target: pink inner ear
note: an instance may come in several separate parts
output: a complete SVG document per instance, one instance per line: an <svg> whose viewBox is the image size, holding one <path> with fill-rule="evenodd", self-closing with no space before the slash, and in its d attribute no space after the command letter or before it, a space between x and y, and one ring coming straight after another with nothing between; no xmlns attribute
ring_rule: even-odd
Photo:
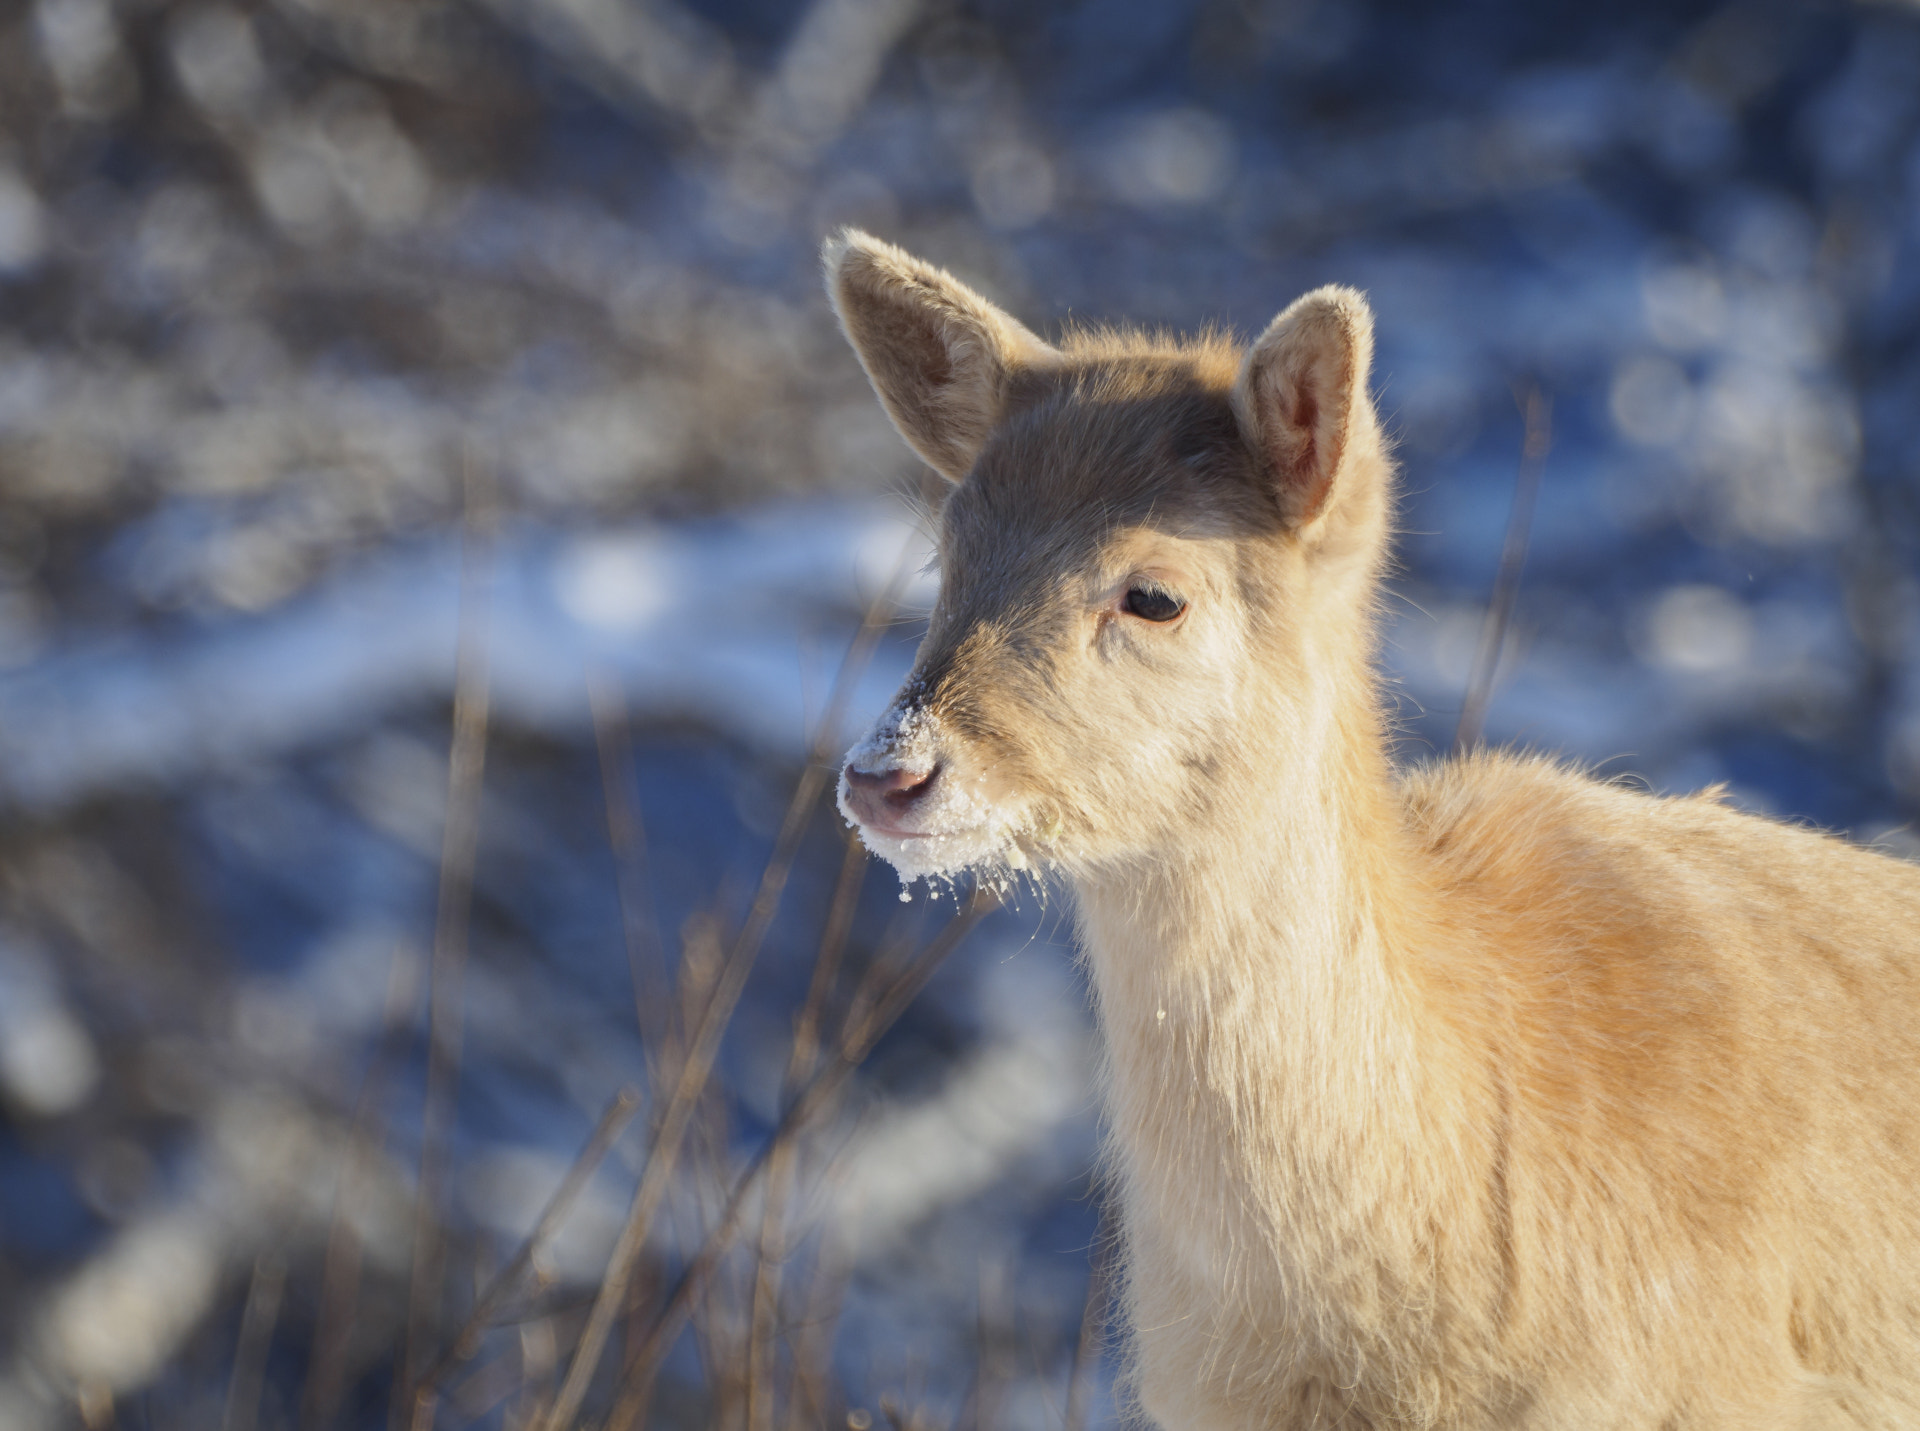
<svg viewBox="0 0 1920 1431"><path fill-rule="evenodd" d="M1307 439L1306 451L1310 453L1313 447L1314 429L1318 414L1318 404L1310 389L1303 387L1297 391L1294 409L1290 419L1293 426L1305 434Z"/></svg>
<svg viewBox="0 0 1920 1431"><path fill-rule="evenodd" d="M1330 422L1323 431L1319 396L1313 384L1320 375L1311 365L1300 376L1286 420L1293 440L1289 445L1292 449L1283 465L1283 479L1291 490L1291 504L1296 521L1304 523L1316 518L1328 498L1344 446L1344 429Z"/></svg>

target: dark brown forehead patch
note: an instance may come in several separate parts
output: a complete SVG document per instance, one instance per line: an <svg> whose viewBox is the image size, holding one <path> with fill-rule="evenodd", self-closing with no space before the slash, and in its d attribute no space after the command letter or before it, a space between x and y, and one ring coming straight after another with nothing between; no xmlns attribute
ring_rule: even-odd
<svg viewBox="0 0 1920 1431"><path fill-rule="evenodd" d="M1005 416L983 449L972 473L953 496L948 531L972 524L1050 544L1073 533L1079 546L1118 526L1161 521L1247 531L1265 531L1277 518L1276 504L1254 479L1253 463L1234 416L1230 395L1238 356L1214 339L1186 347L1068 353L1064 362L1024 374L1009 395Z"/></svg>
<svg viewBox="0 0 1920 1431"><path fill-rule="evenodd" d="M1173 457L1184 464L1219 463L1236 457L1242 450L1243 444L1230 404L1221 400L1200 403L1178 417L1167 437L1168 447Z"/></svg>

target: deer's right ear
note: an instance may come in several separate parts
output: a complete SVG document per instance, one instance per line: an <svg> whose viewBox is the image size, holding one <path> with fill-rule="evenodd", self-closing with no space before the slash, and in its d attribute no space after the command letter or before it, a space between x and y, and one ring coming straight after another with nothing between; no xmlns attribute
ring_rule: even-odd
<svg viewBox="0 0 1920 1431"><path fill-rule="evenodd" d="M941 475L956 483L964 479L999 417L1011 377L1021 367L1052 361L1058 353L1011 317L943 271L865 233L850 228L828 239L822 251L827 289L840 323L895 427L920 456Z"/></svg>
<svg viewBox="0 0 1920 1431"><path fill-rule="evenodd" d="M1369 467L1377 467L1380 444L1377 422L1367 390L1373 335L1372 313L1360 292L1341 286L1327 286L1304 295L1278 316L1248 350L1232 397L1239 423L1272 482L1284 513L1295 530L1307 529L1334 509L1364 507L1363 494L1350 489L1368 486Z"/></svg>

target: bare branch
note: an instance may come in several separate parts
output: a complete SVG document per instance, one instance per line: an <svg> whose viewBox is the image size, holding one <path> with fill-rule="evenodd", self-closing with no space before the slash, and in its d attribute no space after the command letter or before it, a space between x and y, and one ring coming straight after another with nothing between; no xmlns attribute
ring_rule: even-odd
<svg viewBox="0 0 1920 1431"><path fill-rule="evenodd" d="M1537 385L1530 382L1518 396L1525 422L1523 448L1493 596L1485 618L1454 741L1454 750L1463 751L1479 745L1518 595L1540 480L1551 442L1551 399L1541 393Z"/></svg>

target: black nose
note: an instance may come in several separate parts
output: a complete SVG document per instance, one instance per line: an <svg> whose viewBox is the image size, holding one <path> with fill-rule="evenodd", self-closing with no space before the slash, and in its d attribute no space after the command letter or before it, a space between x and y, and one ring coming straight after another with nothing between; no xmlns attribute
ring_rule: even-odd
<svg viewBox="0 0 1920 1431"><path fill-rule="evenodd" d="M865 771L850 763L844 772L850 794L857 807L871 807L871 802L880 801L895 814L904 812L931 790L940 773L940 766L924 772L905 767L891 767L876 771Z"/></svg>

